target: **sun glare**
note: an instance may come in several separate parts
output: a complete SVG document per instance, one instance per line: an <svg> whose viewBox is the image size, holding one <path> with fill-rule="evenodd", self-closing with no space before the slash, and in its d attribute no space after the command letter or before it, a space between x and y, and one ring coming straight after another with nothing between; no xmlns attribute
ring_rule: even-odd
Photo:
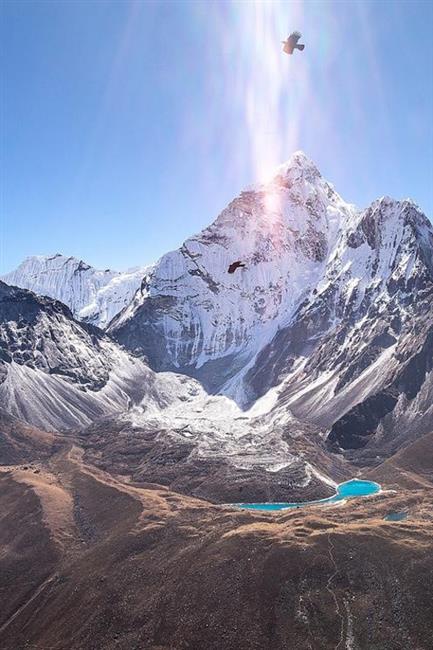
<svg viewBox="0 0 433 650"><path fill-rule="evenodd" d="M252 171L256 179L264 181L268 180L274 168L296 148L298 121L297 113L289 110L292 93L302 94L305 81L297 70L295 59L283 54L281 42L291 30L296 28L302 21L302 3L294 3L289 6L273 2L241 3L233 2L230 6L231 12L235 14L236 23L241 25L241 29L237 30L237 55L235 61L230 57L227 65L236 67L236 84L235 93L242 108L244 123L247 129L249 154Z"/></svg>

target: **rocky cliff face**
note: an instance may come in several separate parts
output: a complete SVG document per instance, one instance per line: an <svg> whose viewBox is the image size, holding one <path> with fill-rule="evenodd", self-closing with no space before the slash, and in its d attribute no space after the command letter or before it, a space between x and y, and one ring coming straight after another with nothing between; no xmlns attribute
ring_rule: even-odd
<svg viewBox="0 0 433 650"><path fill-rule="evenodd" d="M241 193L222 213L212 225L197 236L186 241L180 249L163 256L146 279L131 305L115 318L109 330L115 338L132 350L146 355L152 366L158 369L176 368L199 377L210 389L215 389L257 353L283 323L288 323L298 307L315 288L325 272L327 261L333 250L340 226L353 218L353 211L321 176L314 164L299 152L287 164L283 165L270 183ZM239 260L246 265L229 274L229 264Z"/></svg>
<svg viewBox="0 0 433 650"><path fill-rule="evenodd" d="M53 256L32 256L23 261L17 269L5 275L1 278L5 283L32 291L40 295L47 296L59 300L67 305L71 310L75 318L104 328L116 314L129 304L147 271L147 267L136 268L122 273L108 269L103 271L95 269L84 262L73 257L57 254Z"/></svg>
<svg viewBox="0 0 433 650"><path fill-rule="evenodd" d="M331 431L330 441L344 448L360 448L381 437L380 448L397 433L390 423L394 413L405 412L412 428L421 417L413 399L431 394L431 350L428 342L432 325L433 233L431 224L414 203L383 197L361 212L344 202L311 162L299 152L280 168L271 183L251 189L237 197L209 228L160 260L135 296L134 301L112 321L109 331L117 340L136 353L144 355L155 369L175 369L198 378L210 392L222 392L245 408L273 388L276 408L289 408L296 417ZM429 408L423 415L422 433L432 426ZM229 275L228 266L234 261L242 261L245 265ZM389 432L379 435L382 426Z"/></svg>
<svg viewBox="0 0 433 650"><path fill-rule="evenodd" d="M331 429L330 440L345 448L373 447L372 456L403 440L415 426L424 434L432 426L430 406L415 408L416 399L419 407L432 391L432 350L431 346L433 282L432 264L433 234L431 225L412 202L382 199L363 212L348 231L342 232L334 255L322 281L310 297L298 310L288 327L281 329L270 344L263 349L243 379L252 399L273 386L279 386L279 401L298 417ZM397 413L405 413L405 432L399 431Z"/></svg>
<svg viewBox="0 0 433 650"><path fill-rule="evenodd" d="M51 429L62 429L87 424L98 417L125 410L132 402L141 400L148 385L151 372L139 359L133 359L98 329L74 320L68 307L59 302L0 282L0 405L11 414L35 425Z"/></svg>

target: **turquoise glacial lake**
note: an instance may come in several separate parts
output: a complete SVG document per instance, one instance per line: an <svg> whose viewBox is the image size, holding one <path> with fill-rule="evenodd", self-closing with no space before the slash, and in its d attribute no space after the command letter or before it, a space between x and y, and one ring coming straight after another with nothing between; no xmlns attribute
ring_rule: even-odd
<svg viewBox="0 0 433 650"><path fill-rule="evenodd" d="M309 505L320 504L318 505L333 503L346 499L358 497L363 497L379 493L381 489L380 484L370 481L355 479L339 484L335 495L323 499L304 502L290 503L243 503L233 504L239 507L252 510L273 511L295 508L301 508Z"/></svg>

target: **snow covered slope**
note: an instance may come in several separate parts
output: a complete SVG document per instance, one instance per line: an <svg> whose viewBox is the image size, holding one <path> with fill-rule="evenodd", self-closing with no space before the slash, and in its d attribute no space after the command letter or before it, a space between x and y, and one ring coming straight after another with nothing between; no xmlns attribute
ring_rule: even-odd
<svg viewBox="0 0 433 650"><path fill-rule="evenodd" d="M328 258L334 249L341 225L354 218L354 208L344 202L303 153L299 152L280 168L272 182L242 193L222 213L213 224L198 235L186 241L181 248L162 257L149 274L131 305L118 315L110 326L110 332L130 349L145 355L155 369L178 369L196 376L211 389L216 388L257 353L282 324L286 324L299 306L323 278ZM228 266L238 259L246 265L229 275Z"/></svg>
<svg viewBox="0 0 433 650"><path fill-rule="evenodd" d="M288 408L299 418L331 429L330 439L345 448L362 448L367 445L373 455L392 451L415 433L425 433L433 428L433 412L426 402L433 389L433 230L431 224L412 202L383 198L359 215L347 230L343 230L324 276L316 291L301 305L288 326L281 329L259 355L240 381L252 400L273 386L278 387L279 408ZM404 420L404 430L399 429Z"/></svg>
<svg viewBox="0 0 433 650"><path fill-rule="evenodd" d="M98 329L74 320L68 308L59 302L0 282L0 405L11 414L34 425L49 429L63 429L85 425L97 418L125 410L151 392L155 374L139 359L133 359Z"/></svg>
<svg viewBox="0 0 433 650"><path fill-rule="evenodd" d="M329 491L329 479L324 474L333 464L320 446L320 439L317 435L308 443L299 433L311 431L288 414L282 422L267 416L269 404L265 398L246 414L231 400L222 396L209 396L198 382L188 377L171 373L156 373L148 368L142 360L131 357L98 328L74 320L68 308L60 302L0 282L0 409L21 420L46 430L76 430L91 425L83 434L86 445L94 446L98 458L122 471L125 462L143 466L142 471L164 483L174 471L184 490L197 484L197 473L213 476L215 471L224 472L224 478L216 482L209 495L221 494L222 485L232 477L243 484L248 477L252 484L268 491L271 483L277 491L283 476L287 495L305 490L313 495L322 495ZM312 449L312 458L303 459L303 450ZM173 459L181 456L181 466L173 468ZM312 465L316 458L319 470ZM294 436L289 443L289 430Z"/></svg>
<svg viewBox="0 0 433 650"><path fill-rule="evenodd" d="M107 269L103 271L95 269L84 262L75 258L57 254L53 256L33 256L24 260L17 269L5 275L1 279L7 284L31 290L35 293L57 299L66 304L71 310L75 318L105 328L113 317L121 310L130 303L136 291L140 286L149 267L141 267L129 270L123 273Z"/></svg>
<svg viewBox="0 0 433 650"><path fill-rule="evenodd" d="M155 369L175 369L198 378L208 390L225 394L246 409L269 390L276 408L289 409L297 418L331 431L330 440L344 447L383 447L397 439L397 424L386 426L396 413L405 408L409 430L433 428L433 420L417 410L411 401L431 394L432 373L429 340L433 318L433 232L432 225L411 200L397 201L384 196L362 212L344 202L307 157L299 152L277 171L273 181L240 194L211 225L179 249L164 256L149 274L130 306L121 312L110 325L109 333L128 348L146 357ZM228 268L236 260L246 264L230 275Z"/></svg>

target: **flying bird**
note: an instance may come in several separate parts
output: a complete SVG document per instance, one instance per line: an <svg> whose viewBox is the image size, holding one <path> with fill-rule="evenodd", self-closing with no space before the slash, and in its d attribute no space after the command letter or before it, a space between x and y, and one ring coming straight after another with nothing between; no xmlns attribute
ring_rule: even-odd
<svg viewBox="0 0 433 650"><path fill-rule="evenodd" d="M288 54L292 55L295 49L304 50L305 44L297 44L302 35L299 31L294 31L289 36L286 41L282 41L283 45L283 51Z"/></svg>
<svg viewBox="0 0 433 650"><path fill-rule="evenodd" d="M236 261L232 263L231 263L228 268L228 273L233 274L236 270L236 269L241 267L245 267L245 264L240 261Z"/></svg>

